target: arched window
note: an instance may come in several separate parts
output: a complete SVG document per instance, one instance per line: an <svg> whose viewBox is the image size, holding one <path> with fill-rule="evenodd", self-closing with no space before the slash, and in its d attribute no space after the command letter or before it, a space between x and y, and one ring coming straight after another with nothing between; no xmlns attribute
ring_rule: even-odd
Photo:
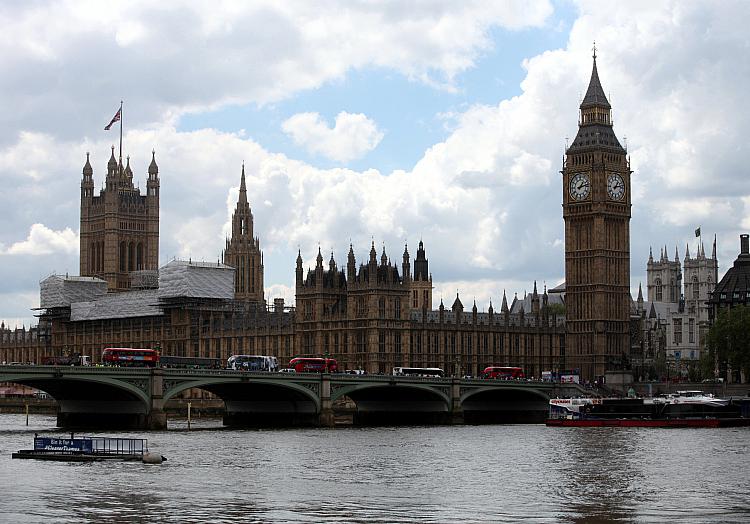
<svg viewBox="0 0 750 524"><path fill-rule="evenodd" d="M127 251L125 242L121 242L119 248L119 270L122 272L126 270L126 258L127 254L126 251Z"/></svg>
<svg viewBox="0 0 750 524"><path fill-rule="evenodd" d="M137 245L137 257L136 266L137 270L143 270L144 268L143 253L143 245L140 241Z"/></svg>
<svg viewBox="0 0 750 524"><path fill-rule="evenodd" d="M662 284L661 280L657 278L654 283L655 289L655 301L660 303L663 299L663 295Z"/></svg>
<svg viewBox="0 0 750 524"><path fill-rule="evenodd" d="M385 298L380 297L378 304L378 314L380 318L386 317L385 316Z"/></svg>
<svg viewBox="0 0 750 524"><path fill-rule="evenodd" d="M699 294L700 288L697 276L693 276L692 280L693 288L693 299L697 300L698 298L699 300Z"/></svg>
<svg viewBox="0 0 750 524"><path fill-rule="evenodd" d="M132 271L134 270L135 260L135 247L133 243L134 242L130 242L128 246L128 271Z"/></svg>

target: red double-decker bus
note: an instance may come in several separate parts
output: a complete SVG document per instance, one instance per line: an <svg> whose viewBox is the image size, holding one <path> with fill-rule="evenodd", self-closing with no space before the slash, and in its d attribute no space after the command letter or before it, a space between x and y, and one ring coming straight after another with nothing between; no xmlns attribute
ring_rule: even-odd
<svg viewBox="0 0 750 524"><path fill-rule="evenodd" d="M337 372L337 360L332 358L297 357L289 361L289 368L293 369L298 373L306 372L321 373L333 373Z"/></svg>
<svg viewBox="0 0 750 524"><path fill-rule="evenodd" d="M155 367L159 365L159 352L153 349L119 348L105 348L102 353L102 364L106 366L123 366L146 367Z"/></svg>
<svg viewBox="0 0 750 524"><path fill-rule="evenodd" d="M525 376L522 368L518 367L489 366L485 368L482 374L482 378L489 379L497 379L504 380L521 379L525 378Z"/></svg>

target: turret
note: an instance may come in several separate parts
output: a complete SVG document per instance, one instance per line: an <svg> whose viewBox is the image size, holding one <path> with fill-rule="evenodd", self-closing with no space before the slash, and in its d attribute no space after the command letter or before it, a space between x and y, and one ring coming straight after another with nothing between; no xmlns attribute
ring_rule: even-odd
<svg viewBox="0 0 750 524"><path fill-rule="evenodd" d="M350 242L350 248L347 259L347 281L349 285L353 284L355 280L356 276L356 264L355 257L352 244Z"/></svg>
<svg viewBox="0 0 750 524"><path fill-rule="evenodd" d="M303 269L302 265L303 261L301 255L301 250L298 250L298 256L296 260L296 268L295 272L296 280L296 285L298 288L302 286L303 280Z"/></svg>
<svg viewBox="0 0 750 524"><path fill-rule="evenodd" d="M408 250L408 245L405 244L405 247L402 259L402 269L403 279L406 284L411 278L410 262L410 258Z"/></svg>

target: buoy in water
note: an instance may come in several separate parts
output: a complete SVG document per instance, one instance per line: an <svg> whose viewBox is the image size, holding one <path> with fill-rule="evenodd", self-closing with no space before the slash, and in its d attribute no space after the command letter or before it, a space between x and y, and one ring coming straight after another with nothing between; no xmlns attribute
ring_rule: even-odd
<svg viewBox="0 0 750 524"><path fill-rule="evenodd" d="M161 455L157 453L148 452L144 454L142 458L142 462L146 464L161 464L166 458Z"/></svg>

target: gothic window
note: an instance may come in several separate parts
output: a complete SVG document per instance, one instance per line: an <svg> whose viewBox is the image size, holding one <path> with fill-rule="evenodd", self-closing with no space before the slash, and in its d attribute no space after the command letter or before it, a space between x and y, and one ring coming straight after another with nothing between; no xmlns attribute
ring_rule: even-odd
<svg viewBox="0 0 750 524"><path fill-rule="evenodd" d="M427 290L423 290L423 307L428 308L426 309L431 309L431 303L429 303L428 291Z"/></svg>
<svg viewBox="0 0 750 524"><path fill-rule="evenodd" d="M417 290L413 290L413 294L412 292L413 298L412 303L412 307L416 309L418 306L418 292Z"/></svg>
<svg viewBox="0 0 750 524"><path fill-rule="evenodd" d="M695 319L690 317L689 322L689 333L688 331L689 339L689 343L692 343L691 344L695 342Z"/></svg>
<svg viewBox="0 0 750 524"><path fill-rule="evenodd" d="M662 284L661 280L657 278L654 283L655 289L655 301L660 303L663 299Z"/></svg>
<svg viewBox="0 0 750 524"><path fill-rule="evenodd" d="M675 285L674 280L671 281L670 290L670 300L671 302L675 302L677 301L677 297L675 295Z"/></svg>
<svg viewBox="0 0 750 524"><path fill-rule="evenodd" d="M385 332L383 331L379 331L378 336L378 348L380 355L380 359L385 358L386 341L385 336Z"/></svg>
<svg viewBox="0 0 750 524"><path fill-rule="evenodd" d="M121 242L119 248L119 270L122 272L126 270L126 246L125 242Z"/></svg>
<svg viewBox="0 0 750 524"><path fill-rule="evenodd" d="M309 302L305 302L305 307L304 312L305 310L305 314L304 316L305 320L310 320L312 317L312 304Z"/></svg>
<svg viewBox="0 0 750 524"><path fill-rule="evenodd" d="M400 319L401 313L401 303L400 298L395 298L394 301L394 318L399 319Z"/></svg>
<svg viewBox="0 0 750 524"><path fill-rule="evenodd" d="M676 345L682 343L682 319L680 318L673 319L674 337L674 342Z"/></svg>
<svg viewBox="0 0 750 524"><path fill-rule="evenodd" d="M692 280L693 288L693 299L697 300L698 298L699 300L699 285L697 276L693 276Z"/></svg>
<svg viewBox="0 0 750 524"><path fill-rule="evenodd" d="M128 246L128 271L132 271L134 270L135 258L135 249L134 245L131 241Z"/></svg>
<svg viewBox="0 0 750 524"><path fill-rule="evenodd" d="M401 332L395 332L394 335L394 351L395 353L400 355L402 351L401 342Z"/></svg>
<svg viewBox="0 0 750 524"><path fill-rule="evenodd" d="M139 271L144 269L143 252L143 245L140 241L137 245L137 256L136 267Z"/></svg>
<svg viewBox="0 0 750 524"><path fill-rule="evenodd" d="M385 298L381 297L378 302L378 314L380 318L384 318L385 316Z"/></svg>

